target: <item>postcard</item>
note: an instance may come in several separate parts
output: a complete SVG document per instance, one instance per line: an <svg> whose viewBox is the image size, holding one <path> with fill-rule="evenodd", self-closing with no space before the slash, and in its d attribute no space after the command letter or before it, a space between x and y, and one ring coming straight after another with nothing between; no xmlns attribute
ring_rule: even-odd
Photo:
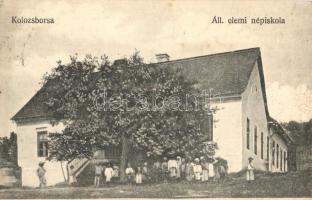
<svg viewBox="0 0 312 200"><path fill-rule="evenodd" d="M0 0L0 198L8 199L149 198L312 198L312 184L312 7L311 1L279 1L225 0L221 1L129 0L83 0L35 0L21 1Z"/></svg>

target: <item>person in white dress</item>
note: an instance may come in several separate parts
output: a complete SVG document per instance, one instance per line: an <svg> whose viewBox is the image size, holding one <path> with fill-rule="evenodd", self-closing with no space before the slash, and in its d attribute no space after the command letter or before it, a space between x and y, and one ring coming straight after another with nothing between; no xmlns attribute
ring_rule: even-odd
<svg viewBox="0 0 312 200"><path fill-rule="evenodd" d="M177 160L173 159L170 159L168 162L168 169L171 180L172 179L176 178L177 174L177 169L178 165L177 164Z"/></svg>
<svg viewBox="0 0 312 200"><path fill-rule="evenodd" d="M199 162L199 160L197 157L195 160L195 164L193 168L194 173L195 177L196 182L197 181L201 180L202 171L202 167Z"/></svg>
<svg viewBox="0 0 312 200"><path fill-rule="evenodd" d="M135 177L136 180L136 184L142 184L142 171L140 166L137 167L136 178Z"/></svg>
<svg viewBox="0 0 312 200"><path fill-rule="evenodd" d="M113 176L113 169L110 163L109 163L107 167L106 167L104 172L105 178L105 182L109 184L110 183Z"/></svg>
<svg viewBox="0 0 312 200"><path fill-rule="evenodd" d="M246 176L246 180L249 181L253 181L254 179L254 168L252 164L253 158L251 157L249 158L248 159L247 171L246 174L247 172Z"/></svg>

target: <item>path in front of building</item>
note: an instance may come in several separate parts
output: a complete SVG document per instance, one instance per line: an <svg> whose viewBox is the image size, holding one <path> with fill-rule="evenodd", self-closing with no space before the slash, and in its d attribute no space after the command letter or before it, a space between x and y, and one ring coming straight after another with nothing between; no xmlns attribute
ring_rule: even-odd
<svg viewBox="0 0 312 200"><path fill-rule="evenodd" d="M312 179L311 172L306 171L304 172L300 172L284 174L258 174L256 180L251 183L247 183L243 176L230 176L225 180L218 183L211 180L207 183L191 183L187 182L173 183L166 183L147 185L142 185L138 186L134 185L116 185L109 187L96 188L92 187L66 187L60 188L54 187L42 189L25 188L23 189L0 189L0 198L10 198L14 199L23 198L104 198L188 198L192 197L196 198L205 197L312 197L311 193L312 186L311 181Z"/></svg>

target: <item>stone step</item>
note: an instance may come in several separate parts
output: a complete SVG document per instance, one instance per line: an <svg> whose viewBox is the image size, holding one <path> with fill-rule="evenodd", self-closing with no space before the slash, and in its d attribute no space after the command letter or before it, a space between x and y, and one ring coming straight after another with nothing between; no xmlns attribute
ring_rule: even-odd
<svg viewBox="0 0 312 200"><path fill-rule="evenodd" d="M21 182L20 177L20 173L21 175L20 169L16 168L6 167L1 167L0 170L0 175L1 179L0 180L0 184L1 186L10 187L16 187L20 186Z"/></svg>
<svg viewBox="0 0 312 200"><path fill-rule="evenodd" d="M8 168L4 167L6 168L0 168L0 176L15 176L15 169L13 168Z"/></svg>
<svg viewBox="0 0 312 200"><path fill-rule="evenodd" d="M5 167L14 167L12 168L16 167L16 164L13 163L9 161L3 160L1 160L0 163L0 168Z"/></svg>

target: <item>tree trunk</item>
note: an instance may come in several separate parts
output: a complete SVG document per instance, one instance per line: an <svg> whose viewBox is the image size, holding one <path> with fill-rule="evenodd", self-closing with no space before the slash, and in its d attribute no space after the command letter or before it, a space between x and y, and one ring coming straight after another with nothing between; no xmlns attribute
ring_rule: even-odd
<svg viewBox="0 0 312 200"><path fill-rule="evenodd" d="M67 181L63 167L63 161L60 161L62 171L63 179L64 177L64 182L68 182Z"/></svg>
<svg viewBox="0 0 312 200"><path fill-rule="evenodd" d="M120 162L120 181L122 182L126 182L126 176L125 171L127 163L128 154L129 150L128 139L123 132L122 137L122 146Z"/></svg>
<svg viewBox="0 0 312 200"><path fill-rule="evenodd" d="M66 172L67 178L66 182L69 183L69 175L70 177L69 172L69 163L73 161L75 159L72 159L66 162Z"/></svg>

